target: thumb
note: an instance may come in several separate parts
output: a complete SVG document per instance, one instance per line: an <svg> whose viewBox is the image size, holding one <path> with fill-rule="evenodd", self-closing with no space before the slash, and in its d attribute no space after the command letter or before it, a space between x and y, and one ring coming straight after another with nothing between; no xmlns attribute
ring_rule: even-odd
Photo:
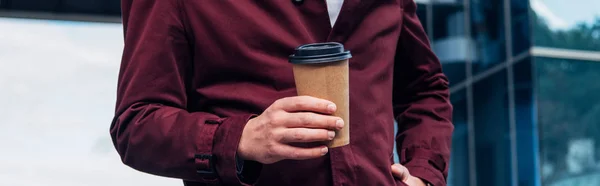
<svg viewBox="0 0 600 186"><path fill-rule="evenodd" d="M400 164L395 164L391 166L392 174L397 178L403 181L407 181L410 176L410 174L407 168Z"/></svg>

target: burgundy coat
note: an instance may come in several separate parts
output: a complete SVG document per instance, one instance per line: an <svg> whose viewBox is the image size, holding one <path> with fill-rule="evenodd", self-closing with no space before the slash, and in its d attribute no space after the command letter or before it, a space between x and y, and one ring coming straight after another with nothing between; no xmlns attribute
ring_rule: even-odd
<svg viewBox="0 0 600 186"><path fill-rule="evenodd" d="M393 178L390 167L393 163L393 145L395 139L401 161L413 174L437 186L446 186L452 129L448 82L415 13L417 4L412 0L345 0L337 23L331 29L325 0L306 0L296 4L289 0L122 0L125 45L119 77L116 111L110 131L115 146L125 164L135 169L152 174L183 179L186 185L195 186L212 184L229 185L252 184L257 177L256 185L361 185L405 185ZM349 146L331 149L329 154L321 158L302 161L287 160L268 165L247 161L243 169L243 175L237 174L236 151L242 131L249 118L260 113L277 99L296 95L292 69L286 58L301 44L331 41L342 43L354 56L350 61L350 116L351 142ZM399 133L394 135L394 118L398 121Z"/></svg>

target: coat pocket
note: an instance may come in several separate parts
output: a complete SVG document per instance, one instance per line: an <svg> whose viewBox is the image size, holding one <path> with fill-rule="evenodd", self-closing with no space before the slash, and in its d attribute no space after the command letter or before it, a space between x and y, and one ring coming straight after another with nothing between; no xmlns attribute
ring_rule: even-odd
<svg viewBox="0 0 600 186"><path fill-rule="evenodd" d="M402 181L398 179L395 179L395 185L398 186L409 186L407 184Z"/></svg>

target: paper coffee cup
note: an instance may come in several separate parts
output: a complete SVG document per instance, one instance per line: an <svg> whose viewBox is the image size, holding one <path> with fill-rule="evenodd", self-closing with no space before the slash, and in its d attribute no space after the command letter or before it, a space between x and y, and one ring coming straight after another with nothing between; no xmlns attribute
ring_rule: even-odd
<svg viewBox="0 0 600 186"><path fill-rule="evenodd" d="M342 118L345 124L343 128L336 132L336 137L326 145L331 148L348 145L350 141L349 102L349 59L352 57L349 51L345 50L343 45L339 43L331 42L329 43L319 43L303 45L297 48L294 54L289 57L289 62L293 64L293 71L298 95L306 95L331 101L337 105L337 111L332 115Z"/></svg>

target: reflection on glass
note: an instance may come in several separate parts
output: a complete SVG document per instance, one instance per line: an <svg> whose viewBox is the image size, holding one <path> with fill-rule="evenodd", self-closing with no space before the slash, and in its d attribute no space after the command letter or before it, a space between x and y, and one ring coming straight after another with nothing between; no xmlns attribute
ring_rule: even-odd
<svg viewBox="0 0 600 186"><path fill-rule="evenodd" d="M475 83L473 91L474 105L474 118L476 153L476 161L477 185L492 186L506 186L511 184L511 160L508 113L507 86L507 81L506 70L502 70L479 82Z"/></svg>
<svg viewBox="0 0 600 186"><path fill-rule="evenodd" d="M530 26L529 13L529 1L525 0L510 0L511 5L510 10L511 8L512 44L513 51L512 49L513 57L527 51L531 46Z"/></svg>
<svg viewBox="0 0 600 186"><path fill-rule="evenodd" d="M465 26L464 22L465 16L463 11L464 7L462 3L456 2L448 2L446 3L438 2L432 4L433 12L432 11L433 17L434 25L434 35L433 40L444 39L448 37L457 36L464 36L465 32Z"/></svg>
<svg viewBox="0 0 600 186"><path fill-rule="evenodd" d="M600 50L600 8L600 1L596 0L571 0L567 2L560 0L530 0L533 13L534 44L538 46L561 48L581 50L591 50L596 51Z"/></svg>
<svg viewBox="0 0 600 186"><path fill-rule="evenodd" d="M600 99L598 95L600 91L600 84L596 81L600 79L600 63L570 60L543 58L535 58L536 69L538 98L540 144L541 155L542 183L546 186L565 186L569 185L590 186L600 185Z"/></svg>
<svg viewBox="0 0 600 186"><path fill-rule="evenodd" d="M503 0L471 0L471 20L472 38L475 42L476 58L474 61L473 66L474 73L479 73L497 64L505 61L506 57L506 44L504 20Z"/></svg>
<svg viewBox="0 0 600 186"><path fill-rule="evenodd" d="M465 62L463 61L459 61L461 62L449 63L442 63L442 68L444 73L448 78L451 86L452 86L459 83L464 81L466 77L465 66Z"/></svg>
<svg viewBox="0 0 600 186"><path fill-rule="evenodd" d="M428 6L424 3L417 3L417 9L416 13L421 23L421 24L426 32L428 31L427 24L427 10L426 6Z"/></svg>
<svg viewBox="0 0 600 186"><path fill-rule="evenodd" d="M396 145L396 141L394 141L394 146L393 153L394 151L393 156L394 156L393 158L395 163L399 163L399 157L397 151ZM396 121L394 119L394 133L395 135L398 134L398 128L397 130L398 126L398 125Z"/></svg>
<svg viewBox="0 0 600 186"><path fill-rule="evenodd" d="M538 151L538 140L534 117L535 117L535 108L533 90L532 62L530 58L527 58L514 65L513 69L515 101L515 110L514 108L516 123L516 142L518 165L518 186L537 186L539 182L539 171L537 161L539 156Z"/></svg>
<svg viewBox="0 0 600 186"><path fill-rule="evenodd" d="M464 7L461 3L455 2L437 2L432 4L433 24L433 31L432 46L436 54L443 66L444 73L447 75L451 84L459 83L466 79L465 64L469 51L472 46L465 34L465 20Z"/></svg>
<svg viewBox="0 0 600 186"><path fill-rule="evenodd" d="M453 112L453 116L454 132L452 138L451 158L450 163L448 181L449 186L469 186L469 163L468 136L467 117L467 113L466 92L463 88L463 90L452 94L451 100L454 108Z"/></svg>

